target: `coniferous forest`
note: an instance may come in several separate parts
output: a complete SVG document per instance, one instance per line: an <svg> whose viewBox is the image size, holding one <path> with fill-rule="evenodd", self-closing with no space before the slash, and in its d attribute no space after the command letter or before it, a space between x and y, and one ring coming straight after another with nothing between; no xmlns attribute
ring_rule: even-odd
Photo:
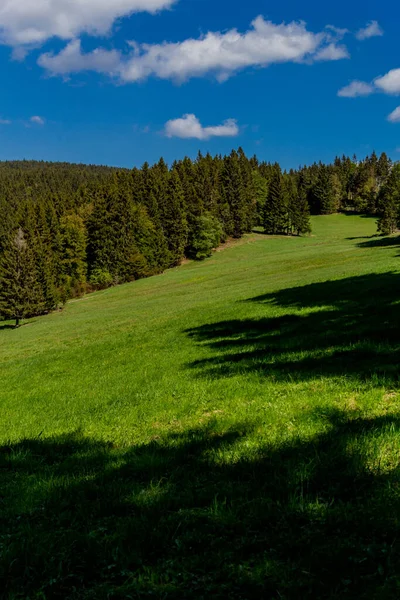
<svg viewBox="0 0 400 600"><path fill-rule="evenodd" d="M4 319L20 319L49 312L61 306L71 297L78 297L86 292L150 276L180 264L183 258L203 259L228 238L238 238L257 227L272 235L303 235L311 233L310 216L347 211L377 215L379 232L386 234L394 232L400 221L400 164L393 164L384 153L379 157L373 153L362 161L344 156L327 165L320 163L284 172L279 165L259 161L256 157L248 158L241 148L227 156L198 155L195 161L185 158L169 167L163 159L153 166L147 164L131 170L106 167L24 161L4 162L0 164L0 316Z"/></svg>

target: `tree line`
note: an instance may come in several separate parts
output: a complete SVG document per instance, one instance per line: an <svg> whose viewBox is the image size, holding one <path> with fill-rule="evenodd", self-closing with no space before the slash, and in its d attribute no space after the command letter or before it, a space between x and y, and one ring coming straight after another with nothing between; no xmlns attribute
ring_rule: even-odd
<svg viewBox="0 0 400 600"><path fill-rule="evenodd" d="M72 297L91 291L153 275L180 264L183 258L204 259L229 237L237 238L261 226L266 233L278 235L303 235L311 232L310 214L328 214L346 209L377 214L380 218L380 230L385 233L396 228L400 213L400 169L383 154L378 158L375 153L361 162L347 157L337 158L331 166L320 163L286 172L279 165L259 161L255 156L249 159L241 148L226 156L199 153L196 160L185 158L168 166L162 158L152 166L146 163L140 168L127 169L29 161L0 162L0 318L19 319L52 311Z"/></svg>

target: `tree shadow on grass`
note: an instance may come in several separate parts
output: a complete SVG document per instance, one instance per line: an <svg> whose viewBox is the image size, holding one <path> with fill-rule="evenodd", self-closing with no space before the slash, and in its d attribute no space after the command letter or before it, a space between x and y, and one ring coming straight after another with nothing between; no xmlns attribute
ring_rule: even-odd
<svg viewBox="0 0 400 600"><path fill-rule="evenodd" d="M248 371L256 371L277 380L306 380L320 376L348 376L361 382L370 381L378 386L387 385L398 386L400 374L400 273L384 273L349 278L287 289L253 298L248 301L264 304L281 309L291 309L292 313L272 318L244 319L207 324L187 331L188 335L215 351L212 357L191 363L190 367L198 370L201 376L224 377Z"/></svg>
<svg viewBox="0 0 400 600"><path fill-rule="evenodd" d="M307 414L305 418L319 421L320 433L306 440L296 439L281 446L260 446L249 455L246 441L256 434L260 424L240 424L228 431L219 430L216 423L122 450L77 434L43 440L28 440L0 448L1 501L0 506L0 572L4 598L60 598L64 599L139 598L247 599L348 598L396 598L400 589L400 474L398 460L400 416L366 419L337 411Z"/></svg>
<svg viewBox="0 0 400 600"><path fill-rule="evenodd" d="M371 240L358 243L358 247L366 248L381 247L391 247L400 245L400 236L393 236L389 237L381 237Z"/></svg>
<svg viewBox="0 0 400 600"><path fill-rule="evenodd" d="M376 239L379 235L380 234L375 234L371 235L359 236L348 237L345 239L350 241L367 240Z"/></svg>
<svg viewBox="0 0 400 600"><path fill-rule="evenodd" d="M352 216L350 217L358 216L356 217L377 221L378 217L375 213L375 215L367 213L361 213L355 210L354 210L348 209L350 210L344 210L340 211L340 214L344 214L346 216Z"/></svg>
<svg viewBox="0 0 400 600"><path fill-rule="evenodd" d="M28 327L32 325L37 321L31 319L29 320L25 320L19 323L19 325L16 325L14 321L14 323L6 322L8 323L0 322L0 331L3 330L7 330L12 329L17 331L18 330L22 328Z"/></svg>

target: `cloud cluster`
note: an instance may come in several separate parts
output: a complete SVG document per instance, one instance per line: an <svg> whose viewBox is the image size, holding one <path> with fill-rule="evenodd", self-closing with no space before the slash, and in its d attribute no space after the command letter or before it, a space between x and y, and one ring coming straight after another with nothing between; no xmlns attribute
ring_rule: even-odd
<svg viewBox="0 0 400 600"><path fill-rule="evenodd" d="M235 119L229 119L225 121L220 125L203 127L197 117L193 114L187 114L180 118L168 121L165 126L165 135L170 138L175 137L186 139L193 138L191 139L207 140L213 137L236 137L239 133L239 128Z"/></svg>
<svg viewBox="0 0 400 600"><path fill-rule="evenodd" d="M368 96L375 93L383 93L389 95L400 95L400 68L389 71L386 75L377 77L370 83L354 80L350 84L339 90L338 95L341 97L353 98L363 96ZM387 119L389 122L396 123L400 122L400 106L388 115Z"/></svg>
<svg viewBox="0 0 400 600"><path fill-rule="evenodd" d="M66 40L72 39L83 33L94 35L103 35L107 33L117 19L138 12L147 12L154 13L159 10L168 8L174 4L177 0L0 0L0 40L4 43L12 46L25 45L38 45L53 37L57 37Z"/></svg>
<svg viewBox="0 0 400 600"><path fill-rule="evenodd" d="M393 69L383 76L376 77L371 83L356 80L351 82L350 84L339 90L338 95L342 97L353 97L366 96L380 92L391 95L400 95L400 68L398 69Z"/></svg>
<svg viewBox="0 0 400 600"><path fill-rule="evenodd" d="M248 31L241 33L235 29L224 32L210 32L197 39L188 39L178 43L165 42L161 44L138 44L130 41L130 52L125 54L112 50L98 49L89 53L84 53L79 40L73 40L59 54L47 53L39 57L39 64L54 75L64 75L85 70L94 70L114 76L124 82L132 82L141 81L151 77L181 81L210 74L214 75L219 81L224 81L236 72L247 67L265 67L275 63L329 61L350 57L346 47L338 43L343 35L340 31L332 28L316 33L308 31L304 22L296 22L275 24L259 16L252 22Z"/></svg>
<svg viewBox="0 0 400 600"><path fill-rule="evenodd" d="M305 22L274 23L259 16L252 21L247 31L241 32L236 30L209 32L202 36L181 41L150 44L127 41L126 51L98 47L86 53L80 39L82 35L106 36L118 19L140 12L154 13L172 7L179 0L0 0L0 43L12 46L14 58L23 59L27 52L42 45L54 36L67 42L62 51L41 53L37 62L50 75L67 77L77 72L90 71L106 75L122 83L143 81L151 77L180 82L196 77L212 76L221 83L245 68L262 68L281 63L297 63L310 64L323 61L334 61L349 58L349 51L341 41L350 31L329 25L320 32L309 31ZM204 140L214 137L234 137L240 132L236 120L228 119L219 125L204 127L194 114L186 114L181 118L167 121L164 132L166 136ZM390 94L400 94L400 69L396 69L370 83L356 80L340 90L337 95L344 97L367 96L378 91ZM359 41L384 34L377 21L371 22L354 34ZM27 124L44 125L46 120L39 116L32 116ZM400 120L398 108L388 118L391 122ZM0 120L0 124L7 124L8 120Z"/></svg>

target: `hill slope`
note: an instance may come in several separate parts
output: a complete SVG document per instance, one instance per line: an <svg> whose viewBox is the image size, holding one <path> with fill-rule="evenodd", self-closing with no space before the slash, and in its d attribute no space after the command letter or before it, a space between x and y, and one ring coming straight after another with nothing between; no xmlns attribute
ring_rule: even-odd
<svg viewBox="0 0 400 600"><path fill-rule="evenodd" d="M255 233L203 263L190 263L152 278L100 292L68 304L64 311L33 320L17 331L0 325L1 388L0 393L0 473L3 481L0 525L3 553L0 574L7 580L6 597L83 598L204 598L309 598L391 598L398 590L400 508L398 464L400 449L398 405L399 345L399 239L375 237L375 219L338 215L313 218L312 238L272 238Z"/></svg>

